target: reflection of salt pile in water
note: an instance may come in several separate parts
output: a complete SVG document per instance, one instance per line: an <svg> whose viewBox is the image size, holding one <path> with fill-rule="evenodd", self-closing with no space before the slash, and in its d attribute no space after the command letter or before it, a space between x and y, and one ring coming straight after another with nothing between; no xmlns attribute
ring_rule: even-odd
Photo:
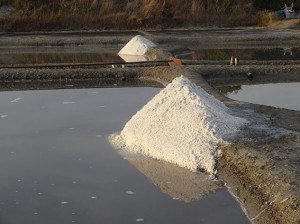
<svg viewBox="0 0 300 224"><path fill-rule="evenodd" d="M165 193L169 195L173 198L187 202L199 200L221 188L220 183L216 181L211 179L208 175L200 173L191 172L191 171L180 167L173 164L162 161L144 157L142 158L129 157L128 161L132 164L148 178Z"/></svg>
<svg viewBox="0 0 300 224"><path fill-rule="evenodd" d="M215 172L215 160L218 155L217 146L225 135L237 132L242 125L246 123L246 120L232 116L226 112L228 109L224 104L205 92L203 89L193 84L183 76L175 79L136 114L125 126L120 135L112 137L112 142L119 147L150 156L156 159L164 160L192 170L203 169L212 174Z"/></svg>

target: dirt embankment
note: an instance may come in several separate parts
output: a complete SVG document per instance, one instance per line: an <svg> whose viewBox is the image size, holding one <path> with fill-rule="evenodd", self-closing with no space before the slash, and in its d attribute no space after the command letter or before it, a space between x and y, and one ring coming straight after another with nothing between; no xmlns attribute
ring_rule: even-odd
<svg viewBox="0 0 300 224"><path fill-rule="evenodd" d="M219 177L225 181L227 186L246 210L249 219L254 223L300 223L300 217L299 213L300 205L300 193L299 189L300 183L300 111L295 111L234 101L227 98L222 95L206 82L207 79L211 84L227 83L248 82L246 73L255 69L258 71L252 81L257 83L276 82L300 82L299 66L243 66L236 68L229 66L216 67L208 66L199 66L189 70L194 72L191 77L208 92L225 102L234 114L246 118L251 123L240 132L237 138L233 140L233 144L219 146L222 152L222 156L219 161ZM196 77L197 73L202 74L204 78L200 79ZM285 74L284 71L290 71Z"/></svg>

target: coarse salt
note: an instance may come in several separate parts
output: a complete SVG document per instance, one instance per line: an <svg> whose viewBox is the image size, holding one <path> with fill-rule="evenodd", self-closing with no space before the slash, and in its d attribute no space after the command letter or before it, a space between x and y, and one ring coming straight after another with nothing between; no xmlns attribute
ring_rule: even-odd
<svg viewBox="0 0 300 224"><path fill-rule="evenodd" d="M173 163L185 168L195 171L204 169L208 173L213 174L216 172L215 167L218 154L217 145L223 141L223 137L228 134L232 134L237 132L241 126L248 122L244 119L233 116L228 113L228 108L221 102L206 92L200 87L195 85L186 78L182 76L176 78L131 118L120 133L111 135L110 139L113 145L119 148L146 155L156 159L163 160Z"/></svg>

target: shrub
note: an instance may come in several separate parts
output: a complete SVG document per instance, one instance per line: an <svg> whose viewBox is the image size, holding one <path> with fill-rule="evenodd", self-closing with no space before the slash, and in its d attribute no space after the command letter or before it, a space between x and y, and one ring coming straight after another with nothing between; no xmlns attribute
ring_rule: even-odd
<svg viewBox="0 0 300 224"><path fill-rule="evenodd" d="M48 29L63 29L87 27L92 28L109 28L113 29L148 28L186 26L208 26L212 25L225 26L242 26L252 24L257 21L260 24L265 24L266 17L265 13L260 14L258 18L254 18L255 11L251 0L189 0L191 1L182 0L82 0L0 0L2 2L10 2L17 10L13 17L4 27L3 23L0 29L11 30L19 29L26 30L31 30Z"/></svg>
<svg viewBox="0 0 300 224"><path fill-rule="evenodd" d="M257 13L256 20L256 24L258 24L260 26L267 26L271 24L273 20L273 13L269 11L261 11Z"/></svg>

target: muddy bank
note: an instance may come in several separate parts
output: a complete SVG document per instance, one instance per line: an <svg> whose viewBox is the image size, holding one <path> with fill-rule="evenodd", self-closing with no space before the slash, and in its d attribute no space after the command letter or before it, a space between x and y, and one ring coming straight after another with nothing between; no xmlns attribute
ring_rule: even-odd
<svg viewBox="0 0 300 224"><path fill-rule="evenodd" d="M56 69L0 69L0 81L6 82L11 81L27 81L42 80L66 80L64 79L75 80L102 79L110 79L108 78L119 79L125 77L129 79L134 79L148 76L153 78L162 79L169 81L183 73L188 72L190 77L195 79L195 83L199 79L202 77L211 84L229 85L230 83L241 82L267 83L280 82L300 82L299 72L300 70L300 65L287 65L283 66L279 65L242 65L238 66L222 65L191 65L189 66L164 66L142 67L126 67L122 68L121 66L114 68L101 68L97 69L91 68L82 68L68 69L64 68ZM250 81L247 75L250 71L253 75L253 77Z"/></svg>
<svg viewBox="0 0 300 224"><path fill-rule="evenodd" d="M164 50L171 50L175 48L189 47L206 48L211 45L216 48L227 46L234 46L238 48L242 46L256 47L259 46L273 46L290 47L299 46L300 35L300 30L291 30L286 29L278 30L274 30L262 28L239 28L235 29L229 28L214 28L206 29L173 29L155 30L105 31L88 31L84 30L80 31L48 32L16 32L10 33L4 32L0 33L0 46L18 46L22 45L35 46L53 46L76 45L92 45L94 44L105 45L126 44L130 39L136 35L142 35L151 40L159 44Z"/></svg>
<svg viewBox="0 0 300 224"><path fill-rule="evenodd" d="M4 33L0 33L0 46L54 46L77 45L113 45L124 44L128 42L133 36L141 34L140 32L136 31L83 31L79 32L77 31L71 32L65 31L67 32L22 32Z"/></svg>
<svg viewBox="0 0 300 224"><path fill-rule="evenodd" d="M130 79L131 80L113 79L104 79L98 80L100 79L86 80L72 80L66 79L64 80L55 80L47 81L43 80L29 81L4 82L0 83L0 91L5 91L28 90L37 90L60 89L71 89L94 88L114 88L129 87L127 86L134 87L148 87L163 88L162 84L158 82L150 80Z"/></svg>
<svg viewBox="0 0 300 224"><path fill-rule="evenodd" d="M30 82L35 81L47 81L76 80L80 81L91 80L105 80L109 79L118 80L125 78L125 81L131 79L138 79L142 77L150 77L153 79L164 80L168 82L172 80L174 76L181 74L180 71L184 71L184 69L175 67L174 68L166 67L149 67L145 68L141 67L142 68L117 68L113 69L109 68L93 69L88 69L83 68L77 69L0 69L0 84L10 82L22 82L26 81Z"/></svg>
<svg viewBox="0 0 300 224"><path fill-rule="evenodd" d="M263 28L238 28L236 29L226 28L224 29L210 29L180 30L147 31L149 32L145 33L151 38L151 37L156 39L154 40L162 46L168 47L170 42L172 43L172 47L182 47L186 46L195 47L202 47L207 48L207 46L213 45L213 47L218 48L224 46L233 46L237 47L241 46L245 47L246 46L255 47L262 46L299 46L299 30L284 29L280 30L275 30Z"/></svg>
<svg viewBox="0 0 300 224"><path fill-rule="evenodd" d="M223 154L219 161L219 175L226 183L231 192L237 197L239 202L246 208L246 212L250 220L254 223L299 223L299 154L300 136L296 134L284 135L279 138L268 138L257 140L255 137L245 144L242 140L230 146L220 146Z"/></svg>
<svg viewBox="0 0 300 224"><path fill-rule="evenodd" d="M245 118L251 121L251 125L244 128L230 146L219 146L222 151L222 156L219 161L219 177L225 181L228 187L242 205L246 208L246 212L250 220L254 223L299 223L300 219L299 213L300 199L300 194L299 190L300 182L299 162L300 154L300 111L295 111L234 101L225 97L210 85L206 81L214 85L226 84L226 85L249 82L263 83L282 82L300 82L299 67L271 66L264 67L242 66L238 68L233 68L229 66L219 66L215 67L203 66L197 67L189 68L189 77L208 92L223 101L232 110L234 114ZM250 81L246 75L249 70L253 71L257 70L256 76Z"/></svg>

